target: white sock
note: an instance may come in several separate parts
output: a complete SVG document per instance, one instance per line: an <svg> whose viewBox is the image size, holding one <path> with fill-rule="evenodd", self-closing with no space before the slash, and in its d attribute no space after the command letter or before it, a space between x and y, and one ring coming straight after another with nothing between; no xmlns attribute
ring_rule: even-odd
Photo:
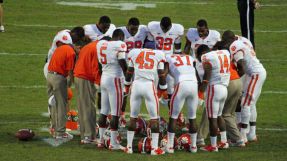
<svg viewBox="0 0 287 161"><path fill-rule="evenodd" d="M117 143L116 144L117 136L118 131L116 130L111 130L111 138L110 142L111 140L110 144L112 145L116 145Z"/></svg>
<svg viewBox="0 0 287 161"><path fill-rule="evenodd" d="M174 137L175 133L172 133L168 132L168 138L167 147L169 148L170 147L174 147L174 144L173 146L174 142Z"/></svg>
<svg viewBox="0 0 287 161"><path fill-rule="evenodd" d="M250 126L250 130L249 135L256 135L256 126Z"/></svg>
<svg viewBox="0 0 287 161"><path fill-rule="evenodd" d="M152 148L158 149L158 145L159 133L154 133L150 134L152 135Z"/></svg>
<svg viewBox="0 0 287 161"><path fill-rule="evenodd" d="M220 132L221 137L221 141L222 143L226 143L227 141L226 131L222 132Z"/></svg>
<svg viewBox="0 0 287 161"><path fill-rule="evenodd" d="M127 131L127 147L132 147L133 140L135 131Z"/></svg>
<svg viewBox="0 0 287 161"><path fill-rule="evenodd" d="M239 124L241 121L241 112L235 112L236 124Z"/></svg>
<svg viewBox="0 0 287 161"><path fill-rule="evenodd" d="M191 147L196 147L197 133L191 133L189 134L191 138Z"/></svg>
<svg viewBox="0 0 287 161"><path fill-rule="evenodd" d="M99 131L100 139L100 143L104 144L103 143L103 136L106 129L107 128L101 128L100 126Z"/></svg>
<svg viewBox="0 0 287 161"><path fill-rule="evenodd" d="M241 131L240 131L242 139L245 139L246 138L247 128L241 128Z"/></svg>
<svg viewBox="0 0 287 161"><path fill-rule="evenodd" d="M217 147L217 136L213 137L210 136L211 142L212 147Z"/></svg>

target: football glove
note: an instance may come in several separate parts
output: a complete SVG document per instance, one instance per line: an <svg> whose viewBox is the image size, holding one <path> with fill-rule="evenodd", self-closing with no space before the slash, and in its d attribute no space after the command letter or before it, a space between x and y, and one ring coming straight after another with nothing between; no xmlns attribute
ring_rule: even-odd
<svg viewBox="0 0 287 161"><path fill-rule="evenodd" d="M166 108L168 108L168 105L169 99L165 99L161 97L159 100L159 101L163 107L164 106Z"/></svg>

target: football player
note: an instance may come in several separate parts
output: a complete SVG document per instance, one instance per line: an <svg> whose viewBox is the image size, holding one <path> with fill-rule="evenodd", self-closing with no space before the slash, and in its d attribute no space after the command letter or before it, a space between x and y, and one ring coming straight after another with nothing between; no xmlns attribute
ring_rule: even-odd
<svg viewBox="0 0 287 161"><path fill-rule="evenodd" d="M196 71L195 66L195 62L194 58L188 55L181 55L177 54L175 55L168 55L166 58L165 69L167 69L170 75L174 78L176 86L175 85L175 90L172 95L170 103L170 109L169 116L170 116L168 128L168 141L165 151L169 153L174 153L173 145L174 141L174 137L176 129L177 123L177 119L182 109L186 100L187 105L188 117L190 124L189 133L190 131L191 140L190 151L194 153L197 152L196 142L197 134L196 113L198 102L198 86L197 82L200 80ZM161 98L160 101L161 103Z"/></svg>
<svg viewBox="0 0 287 161"><path fill-rule="evenodd" d="M238 104L235 112L236 122L238 128L240 129L241 127L241 100L242 94L239 100L238 99ZM233 39L238 40L240 40L246 43L253 48L253 46L251 42L251 41L244 37L236 35L234 35ZM245 73L240 79L242 84L241 92L243 93L244 91L244 87L246 84L247 78ZM222 40L224 41L228 41L228 36L224 36ZM228 48L227 50L229 50Z"/></svg>
<svg viewBox="0 0 287 161"><path fill-rule="evenodd" d="M102 106L100 114L99 124L99 128L100 138L98 144L99 149L104 146L103 139L104 132L106 128L106 119L108 114L111 108L111 115L112 115L110 124L111 130L111 141L109 146L109 150L123 150L124 148L116 142L117 138L119 119L121 113L121 109L123 100L123 82L122 78L126 75L127 65L125 59L125 53L127 49L126 44L121 40L124 40L124 34L121 29L116 29L113 33L112 39L110 41L102 40L98 42L97 47L98 60L102 70L101 83L101 89L102 97L101 102Z"/></svg>
<svg viewBox="0 0 287 161"><path fill-rule="evenodd" d="M184 50L184 54L189 54L191 50L192 57L196 59L196 64L196 68L201 80L202 80L203 74L204 73L202 64L198 61L197 60L195 56L195 53L198 46L202 44L207 45L210 49L219 41L221 41L220 34L218 31L214 30L209 30L207 23L205 20L202 19L198 21L197 24L196 28L189 28L185 35L186 39L185 49ZM181 129L184 131L189 131L189 123L188 123L185 128ZM198 136L201 137L202 137L199 130ZM199 141L203 139L202 138L198 138ZM203 115L206 115L204 112Z"/></svg>
<svg viewBox="0 0 287 161"><path fill-rule="evenodd" d="M82 28L84 28L86 37L92 42L99 40L106 36L112 37L112 35L114 31L116 28L114 24L111 24L111 21L109 17L107 16L102 16L100 19L98 24L92 24L86 25ZM99 86L98 93L98 99L97 101L98 109L101 109L101 86Z"/></svg>
<svg viewBox="0 0 287 161"><path fill-rule="evenodd" d="M135 79L133 83L133 88L131 89L130 106L131 113L130 114L130 120L128 128L127 137L127 146L125 152L129 153L133 153L132 144L136 127L136 123L142 102L144 97L145 99L146 107L150 115L151 123L151 132L152 144L151 155L158 155L166 153L158 147L159 131L159 106L158 99L154 85L155 75L158 75L159 79L159 86L163 93L165 102L169 101L168 100L167 91L167 86L166 81L164 77L164 70L165 54L161 51L155 49L155 44L151 42L147 42L145 45L145 49L132 49L129 53L128 57L130 61L126 77L125 82L126 91L128 91L131 84L131 77L135 71Z"/></svg>
<svg viewBox="0 0 287 161"><path fill-rule="evenodd" d="M85 35L93 42L94 41L99 40L105 36L113 37L112 36L113 32L116 28L114 24L111 24L111 21L109 17L107 16L102 16L100 19L98 24L90 24L86 25L83 27L85 31Z"/></svg>
<svg viewBox="0 0 287 161"><path fill-rule="evenodd" d="M244 86L244 92L242 97L241 108L241 135L245 142L250 141L257 141L256 132L256 120L257 118L256 103L261 93L262 87L266 78L266 70L257 58L254 50L252 46L245 42L240 40L236 40L236 38L233 32L228 30L223 33L224 40L227 40L230 52L234 61L236 61L239 76L246 74L247 78L246 84ZM246 137L247 131L247 127L249 123L250 127L250 132Z"/></svg>
<svg viewBox="0 0 287 161"><path fill-rule="evenodd" d="M140 23L138 19L136 18L131 18L128 23L128 25L123 27L119 27L118 29L120 29L124 32L125 36L125 39L123 40L126 44L127 45L126 58L127 64L128 62L128 54L131 49L136 48L142 48L147 36L147 27L144 25L139 25ZM123 105L122 109L122 113L120 119L120 123L121 127L125 127L126 122L125 120L125 116L126 98L128 97L124 97Z"/></svg>
<svg viewBox="0 0 287 161"><path fill-rule="evenodd" d="M221 142L225 145L221 148L228 148L229 144L226 144L227 140L226 133L226 127L225 122L221 115L227 95L227 87L229 83L230 74L229 70L230 64L230 54L227 50L223 50L211 51L207 45L200 45L197 50L197 60L203 64L204 72L203 80L198 92L199 102L198 106L201 106L203 98L203 94L205 94L204 106L207 110L207 113L209 121L209 127L211 143L207 146L199 149L206 151L218 152L217 143L217 134L218 126L220 130Z"/></svg>
<svg viewBox="0 0 287 161"><path fill-rule="evenodd" d="M148 41L154 42L156 46L156 49L159 50L163 51L166 55L173 55L173 48L175 48L175 54L182 54L181 47L181 36L183 36L184 32L184 28L183 26L179 24L171 23L171 19L168 17L163 17L160 22L154 22L156 21L149 22L147 27L148 29ZM166 79L168 87L167 92L169 98L171 98L171 94L173 93L174 89L174 80L170 75L166 75ZM159 91L159 95L161 95L160 90ZM157 86L157 81L156 84Z"/></svg>

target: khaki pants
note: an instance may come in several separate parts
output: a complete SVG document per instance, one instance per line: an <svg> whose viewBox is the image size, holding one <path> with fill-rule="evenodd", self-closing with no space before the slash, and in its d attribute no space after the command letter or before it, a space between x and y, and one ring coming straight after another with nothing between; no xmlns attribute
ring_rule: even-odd
<svg viewBox="0 0 287 161"><path fill-rule="evenodd" d="M48 100L53 94L55 98L55 106L51 106L51 107L52 128L54 129L54 136L64 136L66 132L67 109L68 94L68 90L66 77L62 76L64 75L58 74L48 73L47 78L47 96Z"/></svg>
<svg viewBox="0 0 287 161"><path fill-rule="evenodd" d="M228 95L222 112L222 116L226 123L226 126L227 134L230 138L232 142L234 142L241 139L241 136L239 131L237 128L235 120L234 114L237 104L237 102L240 96L241 90L241 83L240 79L236 79L229 82L229 85L227 89L228 91ZM206 139L207 136L209 131L209 123L205 107L203 113L202 117L198 131L198 137Z"/></svg>
<svg viewBox="0 0 287 161"><path fill-rule="evenodd" d="M79 121L80 127L81 139L82 141L85 137L89 137L90 139L94 139L96 136L96 109L95 102L98 85L97 85L92 82L88 80L76 77L75 78L75 87L77 102Z"/></svg>

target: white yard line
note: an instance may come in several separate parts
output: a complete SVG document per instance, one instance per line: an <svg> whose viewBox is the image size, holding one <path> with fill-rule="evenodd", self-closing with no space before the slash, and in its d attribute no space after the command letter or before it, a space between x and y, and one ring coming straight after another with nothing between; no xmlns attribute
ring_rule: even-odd
<svg viewBox="0 0 287 161"><path fill-rule="evenodd" d="M258 130L273 131L286 131L287 129L283 129L273 128L255 128Z"/></svg>
<svg viewBox="0 0 287 161"><path fill-rule="evenodd" d="M37 54L31 53L33 54L23 53L9 53L4 52L0 53L0 55L5 55L18 56L45 56L43 55L47 56L47 54Z"/></svg>
<svg viewBox="0 0 287 161"><path fill-rule="evenodd" d="M51 123L47 122L24 122L13 121L9 122L0 122L0 124L4 125L13 124L47 124L47 125Z"/></svg>

